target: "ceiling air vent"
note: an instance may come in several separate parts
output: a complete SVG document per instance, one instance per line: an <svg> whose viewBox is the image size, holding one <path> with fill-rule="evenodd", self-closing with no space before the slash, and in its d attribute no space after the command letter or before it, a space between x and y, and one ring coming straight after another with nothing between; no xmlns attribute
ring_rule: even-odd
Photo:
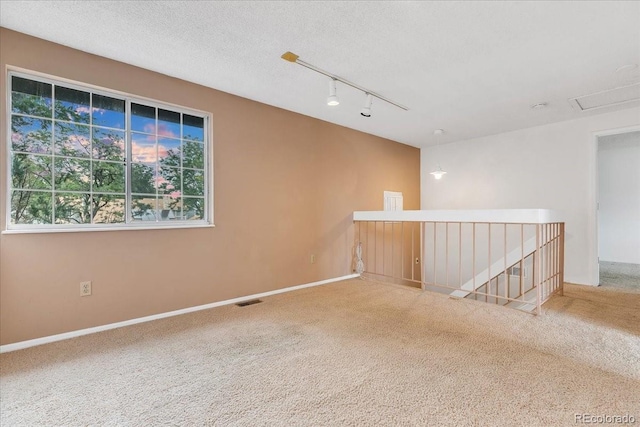
<svg viewBox="0 0 640 427"><path fill-rule="evenodd" d="M578 111L588 111L600 108L609 107L622 104L629 103L640 100L640 83L636 83L634 84L607 90L591 94L569 99L570 104Z"/></svg>

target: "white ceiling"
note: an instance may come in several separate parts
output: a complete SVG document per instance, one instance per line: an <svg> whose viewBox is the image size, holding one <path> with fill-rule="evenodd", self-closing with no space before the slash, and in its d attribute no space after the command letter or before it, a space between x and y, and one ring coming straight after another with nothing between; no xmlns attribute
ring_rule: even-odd
<svg viewBox="0 0 640 427"><path fill-rule="evenodd" d="M619 66L640 63L640 2L306 2L70 1L1 1L0 8L1 26L275 106L418 147L434 144L433 129L444 128L443 143L493 134L603 112L579 113L572 109L566 99L621 85ZM365 94L338 83L339 107L327 107L328 78L279 58L286 51L293 51L303 60L359 84L410 108L406 112L375 99L371 119L360 116ZM549 102L545 110L531 110L530 104Z"/></svg>

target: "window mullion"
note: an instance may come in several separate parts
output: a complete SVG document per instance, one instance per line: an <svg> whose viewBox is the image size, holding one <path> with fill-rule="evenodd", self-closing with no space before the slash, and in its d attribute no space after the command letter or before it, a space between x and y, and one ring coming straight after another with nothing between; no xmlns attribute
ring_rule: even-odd
<svg viewBox="0 0 640 427"><path fill-rule="evenodd" d="M93 100L94 96L93 93L90 93L89 100L89 154L89 163L90 167L89 170L89 182L90 186L89 190L89 203L88 210L90 217L90 224L94 224L93 206L94 174L93 144Z"/></svg>
<svg viewBox="0 0 640 427"><path fill-rule="evenodd" d="M209 142L211 137L209 134L210 124L210 120L208 116L203 119L203 154L204 182L204 206L203 217L207 222L211 222L212 220L210 216L212 212L213 197L212 190L210 193L210 176L212 164L210 164Z"/></svg>
<svg viewBox="0 0 640 427"><path fill-rule="evenodd" d="M132 213L132 189L131 191L132 183L132 147L131 124L131 101L128 97L125 101L125 170L125 190L126 194L125 199L125 222L128 224L133 222Z"/></svg>
<svg viewBox="0 0 640 427"><path fill-rule="evenodd" d="M55 151L56 131L55 133L56 125L55 119L56 93L57 84L52 84L52 90L51 97L52 101L51 114L51 141L50 139L51 147L51 175L52 202L51 224L53 225L57 222L55 221L56 215L56 206L55 199L56 201L55 175L55 171L56 167L55 162Z"/></svg>
<svg viewBox="0 0 640 427"><path fill-rule="evenodd" d="M159 122L158 118L159 110L157 107L154 107L155 113L155 149L156 153L155 160L155 170L153 178L153 184L155 189L156 201L156 207L155 222L160 222L161 213L159 196L158 181L159 168L158 149L159 142L158 135L158 128Z"/></svg>
<svg viewBox="0 0 640 427"><path fill-rule="evenodd" d="M181 204L180 202L181 210L181 220L185 220L185 209L184 186L184 165L183 163L185 146L184 141L184 113L180 113L180 167L179 171L180 175L180 194Z"/></svg>

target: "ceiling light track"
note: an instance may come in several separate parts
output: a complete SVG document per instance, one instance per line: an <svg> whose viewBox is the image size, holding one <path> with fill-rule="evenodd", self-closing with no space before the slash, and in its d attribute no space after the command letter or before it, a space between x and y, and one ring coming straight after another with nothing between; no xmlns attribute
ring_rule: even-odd
<svg viewBox="0 0 640 427"><path fill-rule="evenodd" d="M339 81L344 84L354 88L365 93L366 95L374 97L393 105L403 110L408 111L408 107L404 106L370 90L342 78L319 68L300 59L299 56L291 52L286 52L280 57L283 59L290 62L298 64L311 70L329 77L335 81Z"/></svg>

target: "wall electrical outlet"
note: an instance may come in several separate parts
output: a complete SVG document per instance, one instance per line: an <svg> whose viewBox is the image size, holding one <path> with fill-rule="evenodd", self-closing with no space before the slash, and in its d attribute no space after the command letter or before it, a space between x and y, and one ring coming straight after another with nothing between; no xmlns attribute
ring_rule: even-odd
<svg viewBox="0 0 640 427"><path fill-rule="evenodd" d="M316 258L315 254L311 254L310 259L310 263L313 264L316 262Z"/></svg>
<svg viewBox="0 0 640 427"><path fill-rule="evenodd" d="M92 282L90 281L85 281L80 283L80 296L88 296L92 295Z"/></svg>

